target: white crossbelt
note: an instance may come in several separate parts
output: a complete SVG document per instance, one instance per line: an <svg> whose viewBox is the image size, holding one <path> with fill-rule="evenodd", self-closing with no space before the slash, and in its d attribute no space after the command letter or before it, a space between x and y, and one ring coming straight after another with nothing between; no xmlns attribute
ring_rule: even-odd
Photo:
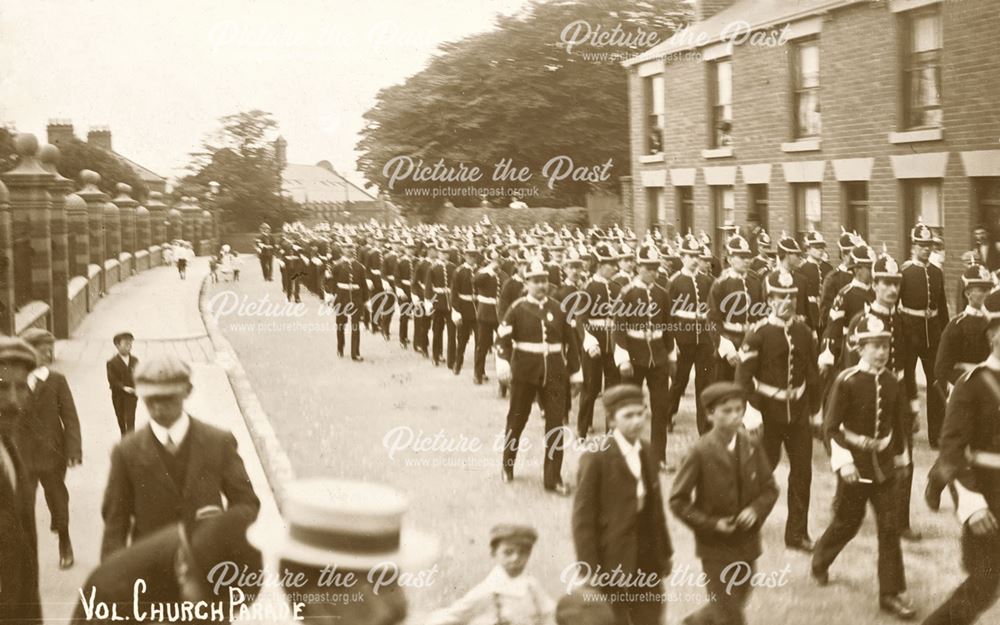
<svg viewBox="0 0 1000 625"><path fill-rule="evenodd" d="M757 392L764 396L782 401L789 400L797 400L803 396L805 389L804 383L797 387L793 388L779 388L756 380L756 388Z"/></svg>
<svg viewBox="0 0 1000 625"><path fill-rule="evenodd" d="M514 349L522 352L540 354L547 354L562 352L562 343L546 343L522 342L514 341L513 344Z"/></svg>
<svg viewBox="0 0 1000 625"><path fill-rule="evenodd" d="M448 289L445 287L433 287L433 292L441 294L445 294L448 293Z"/></svg>
<svg viewBox="0 0 1000 625"><path fill-rule="evenodd" d="M968 450L967 455L971 464L977 467L998 470L1000 470L1000 453L983 451L974 451Z"/></svg>
<svg viewBox="0 0 1000 625"><path fill-rule="evenodd" d="M898 308L900 312L912 316L923 318L931 318L937 315L937 309L928 309L924 310L918 309L914 309L899 305Z"/></svg>
<svg viewBox="0 0 1000 625"><path fill-rule="evenodd" d="M674 315L681 318L687 319L702 320L706 318L706 314L701 312L697 312L684 310L678 310L674 311Z"/></svg>
<svg viewBox="0 0 1000 625"><path fill-rule="evenodd" d="M628 337L640 340L650 341L659 339L663 337L663 332L660 330L627 330L626 334Z"/></svg>
<svg viewBox="0 0 1000 625"><path fill-rule="evenodd" d="M401 283L406 286L410 286L411 284L411 280L404 279L400 281L402 282Z"/></svg>

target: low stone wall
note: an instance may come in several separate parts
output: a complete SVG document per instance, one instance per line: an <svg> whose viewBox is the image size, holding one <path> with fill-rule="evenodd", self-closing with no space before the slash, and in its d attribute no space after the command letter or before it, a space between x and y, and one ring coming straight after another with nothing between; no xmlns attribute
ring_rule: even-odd
<svg viewBox="0 0 1000 625"><path fill-rule="evenodd" d="M161 266L163 263L163 254L161 246L155 245L149 248L149 258L150 268Z"/></svg>
<svg viewBox="0 0 1000 625"><path fill-rule="evenodd" d="M88 312L93 310L97 303L101 295L101 268L97 265L91 263L88 267L87 302L87 308Z"/></svg>
<svg viewBox="0 0 1000 625"><path fill-rule="evenodd" d="M30 328L49 329L50 325L49 320L50 307L47 303L36 300L28 303L23 306L16 312L15 319L15 333L19 336Z"/></svg>
<svg viewBox="0 0 1000 625"><path fill-rule="evenodd" d="M113 259L108 259L105 263L104 269L105 277L105 291L109 290L121 280L120 265L118 261Z"/></svg>
<svg viewBox="0 0 1000 625"><path fill-rule="evenodd" d="M132 254L124 252L119 255L120 272L119 275L119 282L123 281L132 275L133 259Z"/></svg>
<svg viewBox="0 0 1000 625"><path fill-rule="evenodd" d="M149 252L145 250L140 250L136 252L135 259L135 272L147 271L150 267Z"/></svg>
<svg viewBox="0 0 1000 625"><path fill-rule="evenodd" d="M88 303L88 287L89 283L88 279L81 276L77 276L70 279L68 286L68 326L70 334L76 329L86 316L89 310Z"/></svg>

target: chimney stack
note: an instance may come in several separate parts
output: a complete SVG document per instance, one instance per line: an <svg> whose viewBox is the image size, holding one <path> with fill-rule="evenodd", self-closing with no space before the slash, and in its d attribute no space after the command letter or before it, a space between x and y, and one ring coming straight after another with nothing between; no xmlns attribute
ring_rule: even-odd
<svg viewBox="0 0 1000 625"><path fill-rule="evenodd" d="M48 143L58 146L69 142L75 139L73 125L70 119L50 119L47 128L47 135Z"/></svg>
<svg viewBox="0 0 1000 625"><path fill-rule="evenodd" d="M712 17L723 10L734 4L738 0L696 0L695 5L695 18L698 22L706 20Z"/></svg>
<svg viewBox="0 0 1000 625"><path fill-rule="evenodd" d="M105 126L99 127L91 127L87 136L87 141L90 146L109 152L112 152L111 132L109 128Z"/></svg>

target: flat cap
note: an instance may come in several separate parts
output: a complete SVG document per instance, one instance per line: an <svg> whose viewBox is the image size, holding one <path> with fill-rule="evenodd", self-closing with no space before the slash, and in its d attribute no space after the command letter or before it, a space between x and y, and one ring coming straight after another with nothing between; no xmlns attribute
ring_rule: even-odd
<svg viewBox="0 0 1000 625"><path fill-rule="evenodd" d="M490 545L491 549L496 547L497 543L501 541L510 541L525 544L530 547L537 541L538 535L534 527L528 525L508 523L502 523L494 526L490 531Z"/></svg>
<svg viewBox="0 0 1000 625"><path fill-rule="evenodd" d="M33 346L45 343L55 343L55 338L53 334L47 330L39 328L29 328L20 337Z"/></svg>
<svg viewBox="0 0 1000 625"><path fill-rule="evenodd" d="M603 398L606 414L610 416L614 415L615 411L627 405L644 405L644 400L643 391L639 386L632 384L619 384L604 391Z"/></svg>
<svg viewBox="0 0 1000 625"><path fill-rule="evenodd" d="M746 396L743 387L733 382L721 381L710 385L702 391L701 396L702 404L706 410L711 410L717 403L733 398L738 398L744 401Z"/></svg>
<svg viewBox="0 0 1000 625"><path fill-rule="evenodd" d="M190 389L191 379L191 371L189 365L177 356L170 354L164 354L140 363L135 371L135 386L137 395L142 397L172 395L185 393Z"/></svg>
<svg viewBox="0 0 1000 625"><path fill-rule="evenodd" d="M134 340L134 335L130 332L126 331L124 332L120 332L114 335L113 340L113 344L117 345L118 342L123 339L127 339Z"/></svg>
<svg viewBox="0 0 1000 625"><path fill-rule="evenodd" d="M32 346L24 340L20 338L6 337L0 337L0 363L11 363L22 364L32 370L38 366L38 355Z"/></svg>

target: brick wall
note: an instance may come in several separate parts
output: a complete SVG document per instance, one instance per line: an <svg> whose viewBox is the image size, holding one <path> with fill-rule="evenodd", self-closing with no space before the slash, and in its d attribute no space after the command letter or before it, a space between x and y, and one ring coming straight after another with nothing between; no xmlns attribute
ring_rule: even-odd
<svg viewBox="0 0 1000 625"><path fill-rule="evenodd" d="M875 157L869 182L869 240L878 247L885 241L890 252L901 258L906 237L901 184L891 167L890 156L938 152L950 152L942 185L949 281L956 279L959 256L971 242L973 180L967 177L958 151L999 149L1000 121L996 102L1000 100L1000 55L995 53L995 33L1000 31L1000 14L991 0L966 0L942 3L943 140L901 144L890 144L887 133L898 131L900 49L897 44L897 15L890 12L888 2L861 2L824 15L819 36L822 125L821 150L786 154L780 144L792 140L792 101L788 46L737 45L733 53L733 157L705 159L700 152L708 146L708 67L702 59L688 54L669 59L664 73L665 99L664 162L641 164L644 145L643 85L635 67L628 68L633 175L633 213L637 230L648 226L647 195L641 172L675 168L696 168L694 227L712 233L714 222L710 192L702 168L771 163L769 189L769 230L775 233L793 228L793 192L780 164L801 161L824 161L821 232L830 240L838 236L843 219L841 184L835 178L832 159ZM738 168L734 186L737 223L745 223L748 199L746 182ZM669 222L677 220L676 196L668 172L665 191Z"/></svg>

